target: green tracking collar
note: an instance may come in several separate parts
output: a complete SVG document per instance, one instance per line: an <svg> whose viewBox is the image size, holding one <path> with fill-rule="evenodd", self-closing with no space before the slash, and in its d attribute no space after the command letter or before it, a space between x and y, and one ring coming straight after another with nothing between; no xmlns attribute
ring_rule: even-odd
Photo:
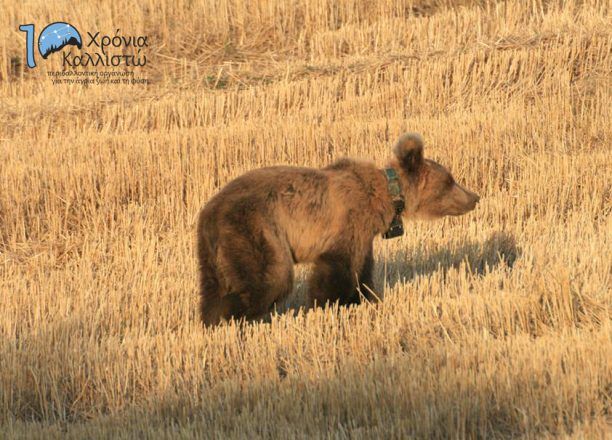
<svg viewBox="0 0 612 440"><path fill-rule="evenodd" d="M401 192L400 179L394 168L385 168L384 172L388 182L388 191L392 198L392 202L395 210L393 219L387 231L382 235L384 239L388 239L397 237L403 235L404 231L401 215L405 207L404 197Z"/></svg>

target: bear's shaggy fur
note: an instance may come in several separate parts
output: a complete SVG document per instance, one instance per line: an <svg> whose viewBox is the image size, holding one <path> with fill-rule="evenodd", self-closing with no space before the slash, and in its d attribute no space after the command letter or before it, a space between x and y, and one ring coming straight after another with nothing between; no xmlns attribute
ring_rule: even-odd
<svg viewBox="0 0 612 440"><path fill-rule="evenodd" d="M372 244L375 236L387 230L395 214L386 174L372 163L348 159L343 159L323 169L282 166L270 167L251 171L228 183L200 212L197 233L201 296L201 318L206 325L214 325L225 319L236 318L256 319L269 312L272 306L292 292L295 263L315 263L309 283L310 303L321 305L336 301L342 304L358 303L362 295L369 299L369 290L363 286L372 286L373 253ZM419 135L408 133L400 138L393 149L394 156L388 164L398 174L405 203L404 218L435 218L447 215L461 215L473 209L480 198L456 183L450 173L439 164L423 158L423 144Z"/></svg>

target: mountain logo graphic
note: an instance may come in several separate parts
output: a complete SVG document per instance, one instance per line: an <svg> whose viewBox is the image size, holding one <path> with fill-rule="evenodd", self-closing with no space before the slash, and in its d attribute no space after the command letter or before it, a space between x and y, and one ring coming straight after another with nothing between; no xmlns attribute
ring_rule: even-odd
<svg viewBox="0 0 612 440"><path fill-rule="evenodd" d="M64 22L55 22L44 28L39 37L38 42L38 46L41 56L45 59L52 53L60 50L67 45L72 45L76 46L80 49L82 46L82 40L80 34L74 26Z"/></svg>
<svg viewBox="0 0 612 440"><path fill-rule="evenodd" d="M38 49L41 56L45 59L51 54L62 49L66 46L72 45L82 49L82 39L80 34L74 26L65 22L55 22L46 26L40 34L38 38ZM19 25L19 30L26 33L26 52L27 64L30 69L36 67L34 56L34 48L35 28L33 24Z"/></svg>

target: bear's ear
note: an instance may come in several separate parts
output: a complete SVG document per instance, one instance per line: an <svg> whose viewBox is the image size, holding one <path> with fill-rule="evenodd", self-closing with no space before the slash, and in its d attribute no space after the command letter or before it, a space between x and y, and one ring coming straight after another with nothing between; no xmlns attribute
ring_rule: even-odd
<svg viewBox="0 0 612 440"><path fill-rule="evenodd" d="M416 133L406 133L400 137L395 145L393 150L402 167L408 172L417 172L423 161L423 141L420 135Z"/></svg>

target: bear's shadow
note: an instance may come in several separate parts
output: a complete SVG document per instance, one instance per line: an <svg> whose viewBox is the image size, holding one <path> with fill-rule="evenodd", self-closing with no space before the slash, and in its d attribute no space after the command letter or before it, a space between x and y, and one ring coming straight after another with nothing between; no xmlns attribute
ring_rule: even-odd
<svg viewBox="0 0 612 440"><path fill-rule="evenodd" d="M376 277L377 285L392 288L399 283L405 283L419 276L441 271L445 275L450 269L459 269L463 263L466 269L474 275L481 276L502 264L511 270L520 253L513 235L503 232L496 232L483 242L470 241L455 249L444 248L431 253L420 252L412 253L405 251L396 253L392 259L378 262Z"/></svg>
<svg viewBox="0 0 612 440"><path fill-rule="evenodd" d="M440 272L444 275L450 270L463 267L474 275L482 276L501 264L511 270L516 261L520 256L520 250L517 246L513 235L505 232L495 232L483 242L469 241L454 249L441 249L431 253L406 250L397 252L390 258L384 258L376 259L375 264L374 280L376 288L374 293L378 293L384 289L392 288L398 284L409 282L419 276ZM296 312L307 304L307 275L309 271L308 267L301 266L296 269L296 286L292 295L276 307L276 313L289 313Z"/></svg>

